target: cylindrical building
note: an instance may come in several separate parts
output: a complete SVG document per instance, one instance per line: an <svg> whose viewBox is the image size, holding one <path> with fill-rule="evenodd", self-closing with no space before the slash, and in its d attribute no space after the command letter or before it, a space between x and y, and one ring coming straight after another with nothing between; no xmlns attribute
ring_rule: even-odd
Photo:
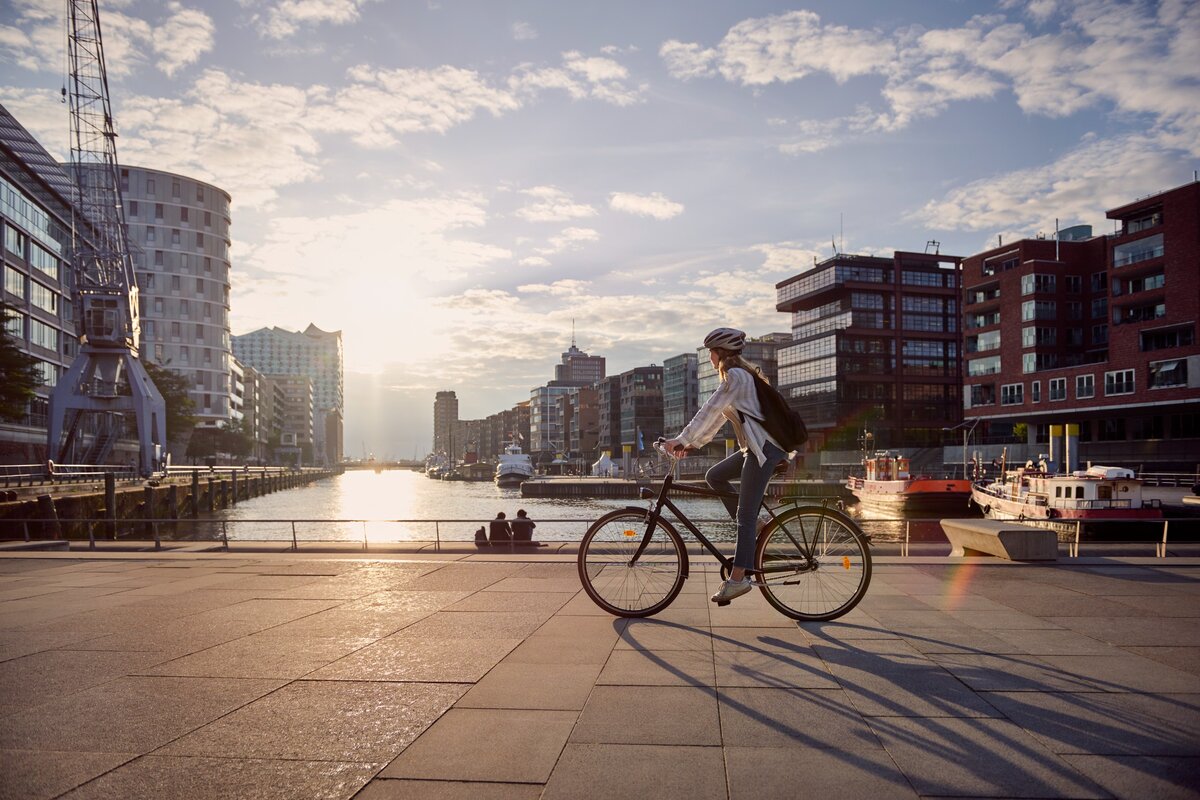
<svg viewBox="0 0 1200 800"><path fill-rule="evenodd" d="M140 293L141 357L189 377L198 425L216 426L240 418L241 413L233 399L230 326L230 195L216 186L189 177L147 168L121 167L121 186Z"/></svg>

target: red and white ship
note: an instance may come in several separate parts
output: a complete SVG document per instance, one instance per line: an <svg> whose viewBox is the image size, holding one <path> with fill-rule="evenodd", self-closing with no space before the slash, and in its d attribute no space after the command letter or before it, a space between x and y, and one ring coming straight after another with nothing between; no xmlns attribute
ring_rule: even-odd
<svg viewBox="0 0 1200 800"><path fill-rule="evenodd" d="M972 488L969 480L951 478L943 479L921 475L915 476L910 475L909 458L886 451L881 451L863 459L865 477L850 477L846 485L863 507L872 510L899 513L913 511L924 512L963 511L967 509Z"/></svg>
<svg viewBox="0 0 1200 800"><path fill-rule="evenodd" d="M1020 469L1005 471L1004 478L974 485L971 498L987 518L1020 520L1157 519L1163 516L1158 501L1144 502L1142 496L1142 481L1136 478L1132 470L1118 467L1094 466L1067 474L1050 474L1030 463Z"/></svg>

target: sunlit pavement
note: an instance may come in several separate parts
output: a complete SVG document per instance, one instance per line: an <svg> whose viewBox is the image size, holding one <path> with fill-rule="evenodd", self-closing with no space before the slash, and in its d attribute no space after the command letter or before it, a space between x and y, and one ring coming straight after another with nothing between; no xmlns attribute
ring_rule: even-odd
<svg viewBox="0 0 1200 800"><path fill-rule="evenodd" d="M1200 559L1082 559L1034 566L987 559L881 558L863 605L835 623L795 625L752 593L721 609L706 601L719 577L694 562L692 578L672 608L654 620L626 622L601 613L582 592L570 556L218 554L45 553L0 556L0 797L211 798L537 798L1003 797L1140 798L1200 797Z"/></svg>

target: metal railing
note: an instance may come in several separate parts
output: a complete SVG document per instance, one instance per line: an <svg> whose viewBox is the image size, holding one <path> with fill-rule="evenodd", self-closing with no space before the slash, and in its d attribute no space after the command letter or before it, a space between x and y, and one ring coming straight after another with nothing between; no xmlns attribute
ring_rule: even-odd
<svg viewBox="0 0 1200 800"><path fill-rule="evenodd" d="M302 545L356 545L366 552L373 546L401 545L408 543L428 545L438 552L445 546L473 543L479 526L486 531L490 519L187 519L163 517L159 518L113 520L106 518L57 519L32 518L0 520L0 540L14 540L13 532L18 530L26 542L63 540L61 536L32 536L32 531L42 534L56 526L73 526L92 551L97 548L97 541L153 541L156 551L167 543L214 542L229 550L230 543L261 544L268 542L289 544L292 551L299 551ZM1022 521L1055 531L1060 545L1065 545L1068 557L1079 557L1081 544L1129 549L1154 546L1154 555L1163 559L1169 555L1168 544L1194 545L1194 555L1200 556L1200 532L1188 528L1200 528L1200 520L1193 517L1157 520ZM859 524L875 546L895 547L901 557L911 556L911 544L948 545L940 526L941 517L857 520ZM548 545L578 544L593 518L548 518L536 520ZM733 524L728 517L692 520L716 543L732 545L736 537ZM1139 538L1105 538L1096 535L1099 529L1117 525L1137 525L1142 534ZM1181 539L1169 540L1173 524L1190 523ZM391 538L381 535L390 526L403 526L407 536ZM313 536L312 528L337 526L336 536ZM255 526L272 526L271 536L259 538L249 531ZM563 538L563 527L579 531L570 538ZM689 547L694 543L690 535L680 531ZM914 538L914 531L925 535Z"/></svg>
<svg viewBox="0 0 1200 800"><path fill-rule="evenodd" d="M129 480L138 478L137 470L126 465L85 465L55 464L51 470L48 464L0 465L0 480L6 488L13 486L26 486L91 482L103 480L105 474L113 473L118 480Z"/></svg>

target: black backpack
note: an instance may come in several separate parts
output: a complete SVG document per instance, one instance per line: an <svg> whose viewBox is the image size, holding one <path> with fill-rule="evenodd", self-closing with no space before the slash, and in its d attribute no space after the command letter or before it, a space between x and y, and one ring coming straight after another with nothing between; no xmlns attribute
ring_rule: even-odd
<svg viewBox="0 0 1200 800"><path fill-rule="evenodd" d="M755 385L756 395L765 418L759 420L764 430L787 452L799 450L808 439L808 432L802 417L788 405L783 396L772 386L756 374L751 373Z"/></svg>

